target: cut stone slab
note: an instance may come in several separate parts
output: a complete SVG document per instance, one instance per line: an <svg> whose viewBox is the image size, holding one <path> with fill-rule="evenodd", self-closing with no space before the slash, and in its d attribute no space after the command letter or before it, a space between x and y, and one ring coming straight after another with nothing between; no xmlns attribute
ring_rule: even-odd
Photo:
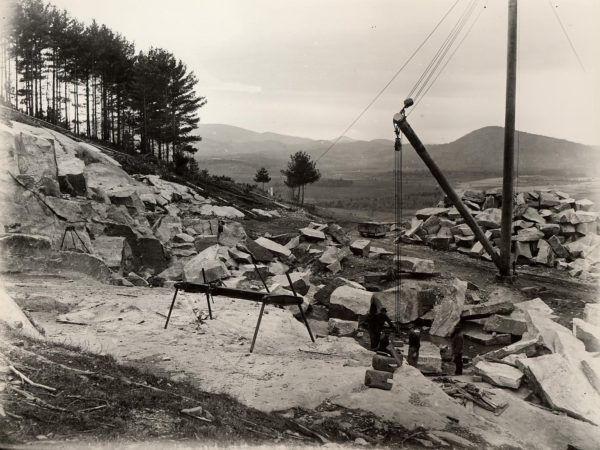
<svg viewBox="0 0 600 450"><path fill-rule="evenodd" d="M268 268L269 274L272 275L281 275L286 273L290 268L285 264L279 261L274 261L270 263L269 262ZM246 254L246 257L250 260L249 255ZM230 255L233 249L229 249ZM249 261L245 261L246 264Z"/></svg>
<svg viewBox="0 0 600 450"><path fill-rule="evenodd" d="M556 206L560 204L560 199L556 194L549 192L540 192L539 195L539 204L540 208Z"/></svg>
<svg viewBox="0 0 600 450"><path fill-rule="evenodd" d="M519 359L516 364L523 370L527 377L534 385L539 394L552 409L564 412L568 415L577 419L589 421L595 424L600 424L600 412L598 408L600 404L600 396L590 383L579 367L571 365L561 354L551 354L533 358Z"/></svg>
<svg viewBox="0 0 600 450"><path fill-rule="evenodd" d="M358 289L348 286L342 286L335 289L330 296L329 306L330 316L336 318L347 320L357 320L361 316L365 316L369 311L371 304L372 293L365 290Z"/></svg>
<svg viewBox="0 0 600 450"><path fill-rule="evenodd" d="M590 324L600 328L600 303L589 303L585 305L583 313L584 320Z"/></svg>
<svg viewBox="0 0 600 450"><path fill-rule="evenodd" d="M194 238L194 245L197 252L201 252L210 247L218 243L218 235L196 235Z"/></svg>
<svg viewBox="0 0 600 450"><path fill-rule="evenodd" d="M417 367L423 374L442 374L442 359L440 351L441 349L431 342L422 340L419 352L419 357ZM408 346L406 345L400 349L405 359L408 355Z"/></svg>
<svg viewBox="0 0 600 450"><path fill-rule="evenodd" d="M536 228L528 228L519 230L515 238L514 239L518 242L534 242L544 238L544 233Z"/></svg>
<svg viewBox="0 0 600 450"><path fill-rule="evenodd" d="M358 323L355 321L348 321L334 318L330 318L328 322L328 334L341 337L347 336L348 337L354 335L358 328Z"/></svg>
<svg viewBox="0 0 600 450"><path fill-rule="evenodd" d="M245 252L249 252L254 258L256 261L261 262L267 263L272 261L274 257L272 252L250 239L243 244L237 244L237 249Z"/></svg>
<svg viewBox="0 0 600 450"><path fill-rule="evenodd" d="M524 258L527 262L531 261L533 257L532 254L531 247L531 243L529 242L521 242L517 241L516 243L515 241L515 257L518 258Z"/></svg>
<svg viewBox="0 0 600 450"><path fill-rule="evenodd" d="M469 340L475 342L479 344L488 346L495 345L507 345L511 343L511 334L495 333L488 333L481 331L475 330L472 330L464 332L464 337Z"/></svg>
<svg viewBox="0 0 600 450"><path fill-rule="evenodd" d="M223 229L219 234L218 240L219 244L230 247L235 247L238 243L247 241L247 236L243 226L237 222L228 222L223 225Z"/></svg>
<svg viewBox="0 0 600 450"><path fill-rule="evenodd" d="M298 295L306 295L310 288L310 272L293 272L289 274L292 281L292 285ZM274 285L275 284L279 284L289 290L289 282L285 274L283 275L277 275L271 278L270 282Z"/></svg>
<svg viewBox="0 0 600 450"><path fill-rule="evenodd" d="M318 230L311 228L306 227L299 230L302 236L309 239L314 240L325 240L326 238L325 233L319 230Z"/></svg>
<svg viewBox="0 0 600 450"><path fill-rule="evenodd" d="M589 211L594 204L595 203L588 199L580 199L575 202L575 209L578 211Z"/></svg>
<svg viewBox="0 0 600 450"><path fill-rule="evenodd" d="M400 303L396 309L396 290L395 288L381 292L374 293L372 301L378 310L382 307L386 308L390 314L394 311L399 322L404 324L412 322L421 317L433 308L437 298L437 296L434 289L424 289L417 285L410 285L407 283L402 283L400 288L401 292L400 299Z"/></svg>
<svg viewBox="0 0 600 450"><path fill-rule="evenodd" d="M483 330L488 332L507 333L517 336L522 336L527 330L527 324L524 317L508 316L494 314L486 320Z"/></svg>
<svg viewBox="0 0 600 450"><path fill-rule="evenodd" d="M465 295L467 287L467 282L455 278L446 289L442 301L434 307L434 319L429 332L432 335L444 337L448 337L452 335L461 318L461 314L465 303Z"/></svg>
<svg viewBox="0 0 600 450"><path fill-rule="evenodd" d="M527 332L523 338L539 338L544 346L551 351L564 357L571 364L575 367L579 367L581 360L587 357L584 343L576 338L569 329L555 322L546 315L535 311L531 310L524 313L527 324Z"/></svg>
<svg viewBox="0 0 600 450"><path fill-rule="evenodd" d="M291 251L287 248L271 240L264 237L260 237L253 242L262 247L270 252L274 254L283 256L288 258L291 254Z"/></svg>
<svg viewBox="0 0 600 450"><path fill-rule="evenodd" d="M173 242L178 243L194 243L194 237L191 236L185 233L179 233L173 237Z"/></svg>
<svg viewBox="0 0 600 450"><path fill-rule="evenodd" d="M334 241L341 245L346 246L350 245L350 239L342 227L334 223L330 223L326 229L326 233L332 237Z"/></svg>
<svg viewBox="0 0 600 450"><path fill-rule="evenodd" d="M365 375L365 386L384 390L391 390L393 386L393 374L385 371L380 371L376 370L368 369Z"/></svg>
<svg viewBox="0 0 600 450"><path fill-rule="evenodd" d="M497 208L490 208L492 209L485 210L477 215L475 219L479 225L484 227L493 229L500 228L501 224L501 209Z"/></svg>
<svg viewBox="0 0 600 450"><path fill-rule="evenodd" d="M319 260L322 264L329 265L334 263L337 262L339 263L338 254L338 248L334 246L329 246L323 253L320 257Z"/></svg>
<svg viewBox="0 0 600 450"><path fill-rule="evenodd" d="M551 236L547 241L556 255L560 258L570 258L570 254L568 250L562 245L558 236Z"/></svg>
<svg viewBox="0 0 600 450"><path fill-rule="evenodd" d="M107 265L110 269L117 269L121 267L123 255L124 247L126 245L126 238L118 236L98 236L94 241L94 248L96 253Z"/></svg>
<svg viewBox="0 0 600 450"><path fill-rule="evenodd" d="M431 216L438 216L447 214L450 210L447 208L423 208L425 209L418 210L415 214L415 215L418 219L426 219L430 217Z"/></svg>
<svg viewBox="0 0 600 450"><path fill-rule="evenodd" d="M205 216L215 216L234 219L239 218L245 217L244 213L241 212L235 208L230 206L220 206L205 204L200 208L199 214Z"/></svg>
<svg viewBox="0 0 600 450"><path fill-rule="evenodd" d="M487 353L484 356L497 359L503 359L510 355L525 355L529 357L537 356L536 355L540 346L540 339L536 338L532 339L523 339L507 346Z"/></svg>
<svg viewBox="0 0 600 450"><path fill-rule="evenodd" d="M147 281L134 272L130 272L125 278L131 283L135 286L142 287L146 287L149 285Z"/></svg>
<svg viewBox="0 0 600 450"><path fill-rule="evenodd" d="M581 369L588 380L595 390L600 393L600 357L596 356L592 357L582 360L581 365Z"/></svg>
<svg viewBox="0 0 600 450"><path fill-rule="evenodd" d="M400 260L398 265L400 272L419 274L431 275L435 274L435 266L433 260L424 259L412 257L405 256L401 256Z"/></svg>
<svg viewBox="0 0 600 450"><path fill-rule="evenodd" d="M370 249L370 240L364 239L361 239L354 241L350 246L351 251L356 255L366 257L368 256Z"/></svg>
<svg viewBox="0 0 600 450"><path fill-rule="evenodd" d="M535 208L529 207L528 207L526 211L522 214L523 219L527 221L536 223L542 225L546 224L546 221Z"/></svg>
<svg viewBox="0 0 600 450"><path fill-rule="evenodd" d="M560 234L561 228L559 224L555 224L549 223L551 224L536 225L537 228L543 233L545 237L549 237L551 236Z"/></svg>
<svg viewBox="0 0 600 450"><path fill-rule="evenodd" d="M313 297L315 301L323 305L328 305L330 300L331 295L338 287L345 286L349 286L355 288L355 289L366 290L363 286L358 283L351 281L341 277L336 277L324 286L318 289L315 293Z"/></svg>
<svg viewBox="0 0 600 450"><path fill-rule="evenodd" d="M513 303L509 301L501 301L497 302L490 302L465 306L461 316L464 319L474 319L488 317L495 314L510 314L515 308Z"/></svg>
<svg viewBox="0 0 600 450"><path fill-rule="evenodd" d="M538 252L534 259L536 263L548 266L549 268L554 266L555 255L553 250L549 243L542 239L539 240L537 245L538 247Z"/></svg>
<svg viewBox="0 0 600 450"><path fill-rule="evenodd" d="M505 364L486 361L479 361L474 367L475 373L481 376L486 381L494 385L502 387L507 387L513 389L518 389L524 376L522 371L509 365Z"/></svg>
<svg viewBox="0 0 600 450"><path fill-rule="evenodd" d="M285 247L291 250L292 250L299 246L300 244L300 236L297 236L289 240L287 244L285 244Z"/></svg>
<svg viewBox="0 0 600 450"><path fill-rule="evenodd" d="M169 215L165 215L156 222L152 229L156 237L164 244L171 240L178 234L182 234L182 223L180 219Z"/></svg>
<svg viewBox="0 0 600 450"><path fill-rule="evenodd" d="M439 217L437 216L431 216L425 220L422 226L422 227L425 231L428 234L435 234L440 230L441 226L441 221Z"/></svg>
<svg viewBox="0 0 600 450"><path fill-rule="evenodd" d="M197 283L202 283L214 281L227 278L231 275L224 263L219 258L219 245L215 245L206 249L185 263L183 269L183 280L188 282ZM203 270L204 269L206 277L204 281Z"/></svg>
<svg viewBox="0 0 600 450"><path fill-rule="evenodd" d="M536 298L531 300L520 302L514 304L515 310L523 313L527 311L533 311L539 314L544 315L551 318L554 317L554 311L540 298Z"/></svg>
<svg viewBox="0 0 600 450"><path fill-rule="evenodd" d="M578 318L573 318L573 334L580 340L584 343L586 351L591 352L600 352L600 327L595 326L583 320Z"/></svg>

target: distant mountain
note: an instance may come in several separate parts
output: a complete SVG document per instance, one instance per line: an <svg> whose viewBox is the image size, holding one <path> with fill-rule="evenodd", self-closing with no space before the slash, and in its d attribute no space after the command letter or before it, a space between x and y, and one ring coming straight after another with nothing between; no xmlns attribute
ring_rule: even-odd
<svg viewBox="0 0 600 450"><path fill-rule="evenodd" d="M197 144L198 151L196 157L201 167L206 168L212 173L230 176L238 181L251 181L258 167L265 166L272 175L278 175L280 170L285 167L290 155L300 150L306 151L315 159L321 157L330 146L333 141L319 140L268 133L259 133L228 125L203 124L198 128L203 140ZM600 173L600 147L585 145L559 139L523 132L518 132L516 140L519 174L530 174L553 173L567 175L595 175ZM444 144L426 145L432 157L441 168L449 172L484 173L490 175L502 174L504 131L502 127L489 126L476 130L452 142ZM318 166L325 178L360 178L391 171L393 167L394 153L392 140L378 139L370 141L360 141L342 137L336 145L319 160ZM409 144L403 146L403 168L411 171L426 170L425 166ZM426 141L426 132L422 132L422 139Z"/></svg>

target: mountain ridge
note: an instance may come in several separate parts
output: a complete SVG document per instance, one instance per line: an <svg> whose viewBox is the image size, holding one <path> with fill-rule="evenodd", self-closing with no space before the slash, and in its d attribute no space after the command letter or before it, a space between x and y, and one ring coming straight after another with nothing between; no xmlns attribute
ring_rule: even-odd
<svg viewBox="0 0 600 450"><path fill-rule="evenodd" d="M389 172L394 162L393 141L384 139L365 141L342 138L332 149L323 156L333 141L311 139L268 132L260 133L229 125L217 124L200 124L198 133L204 138L197 146L196 158L201 166L216 174L230 176L241 181L249 181L255 175L248 173L249 168L266 167L273 175L285 167L290 155L300 150L306 151L314 159L318 159L318 166L323 176L328 178L373 176L378 173ZM600 166L600 147L581 144L566 140L520 131L516 134L515 153L518 160L517 166L521 174L559 173L567 175L596 175ZM448 143L425 145L432 157L443 170L454 172L502 174L504 128L499 126L487 126L472 131ZM403 145L403 169L412 171L427 170L409 143Z"/></svg>

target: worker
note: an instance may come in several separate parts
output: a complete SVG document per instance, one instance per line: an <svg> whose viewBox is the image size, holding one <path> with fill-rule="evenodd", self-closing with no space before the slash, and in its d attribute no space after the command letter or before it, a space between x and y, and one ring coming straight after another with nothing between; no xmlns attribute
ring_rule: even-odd
<svg viewBox="0 0 600 450"><path fill-rule="evenodd" d="M452 343L453 358L455 365L455 375L462 375L463 367L463 361L462 359L464 343L464 337L462 331L458 328L456 328Z"/></svg>
<svg viewBox="0 0 600 450"><path fill-rule="evenodd" d="M419 355L421 335L420 337L420 330L417 326L417 328L412 328L409 332L409 347L407 360L408 364L414 367L417 367Z"/></svg>
<svg viewBox="0 0 600 450"><path fill-rule="evenodd" d="M370 338L371 349L377 351L380 344L381 334L383 330L386 323L390 325L393 329L394 326L391 320L387 314L387 308L381 308L377 313L371 314L367 320L368 327Z"/></svg>

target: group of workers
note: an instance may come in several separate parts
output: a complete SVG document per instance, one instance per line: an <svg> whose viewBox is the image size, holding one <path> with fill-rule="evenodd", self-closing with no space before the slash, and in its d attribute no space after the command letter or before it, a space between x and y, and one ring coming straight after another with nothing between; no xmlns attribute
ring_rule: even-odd
<svg viewBox="0 0 600 450"><path fill-rule="evenodd" d="M371 349L375 351L385 351L389 343L389 332L397 328L387 314L387 309L383 307L377 311L371 310L367 318L367 323L370 339ZM409 331L408 340L408 348L407 363L416 368L418 363L421 340L421 331L419 327L411 327ZM463 367L463 358L462 360L464 341L462 331L457 327L454 333L452 341L452 347L453 361L456 367L455 374L462 375ZM391 328L385 328L386 323Z"/></svg>

